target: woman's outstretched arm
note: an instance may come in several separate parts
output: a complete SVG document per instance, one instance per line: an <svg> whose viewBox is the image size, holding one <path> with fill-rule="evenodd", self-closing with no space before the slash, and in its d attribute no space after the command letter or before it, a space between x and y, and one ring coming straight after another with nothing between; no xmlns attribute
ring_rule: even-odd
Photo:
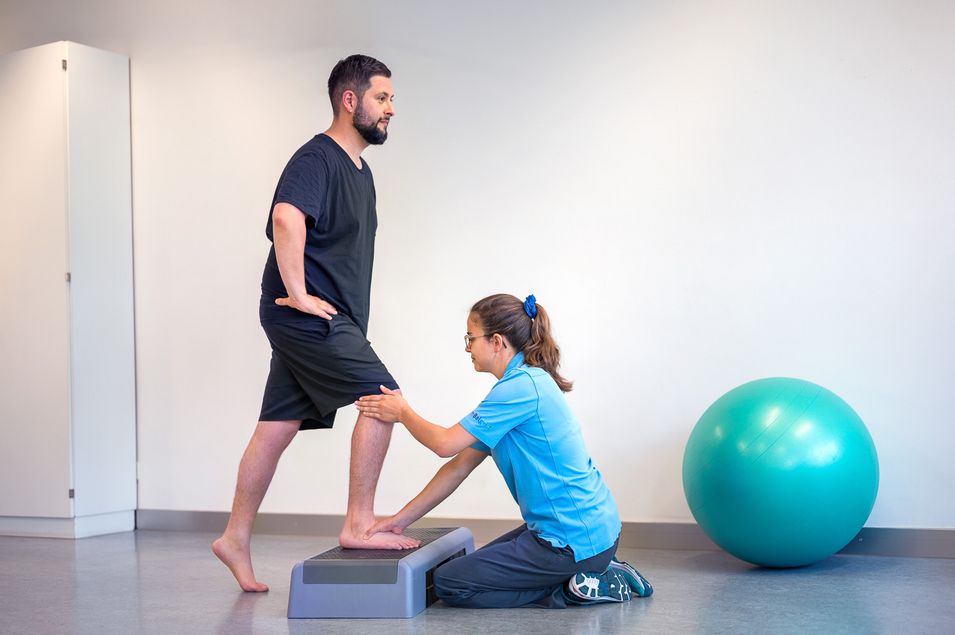
<svg viewBox="0 0 955 635"><path fill-rule="evenodd" d="M355 403L359 411L384 423L401 422L417 441L442 457L450 457L458 455L461 451L477 442L476 438L458 423L450 427L446 427L429 422L415 412L400 393L381 386L382 394L362 397Z"/></svg>
<svg viewBox="0 0 955 635"><path fill-rule="evenodd" d="M443 465L420 493L410 501L397 513L391 517L380 520L365 533L365 539L378 532L386 532L401 533L409 525L422 517L447 498L489 454L471 448L467 448Z"/></svg>

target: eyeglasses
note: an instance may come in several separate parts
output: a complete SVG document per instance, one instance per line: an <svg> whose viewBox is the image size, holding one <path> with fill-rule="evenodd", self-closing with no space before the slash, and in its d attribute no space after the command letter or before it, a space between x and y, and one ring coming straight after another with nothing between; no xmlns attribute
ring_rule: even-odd
<svg viewBox="0 0 955 635"><path fill-rule="evenodd" d="M473 341L474 340L481 337L493 337L493 334L487 334L473 335L465 334L464 337L466 348L470 348Z"/></svg>

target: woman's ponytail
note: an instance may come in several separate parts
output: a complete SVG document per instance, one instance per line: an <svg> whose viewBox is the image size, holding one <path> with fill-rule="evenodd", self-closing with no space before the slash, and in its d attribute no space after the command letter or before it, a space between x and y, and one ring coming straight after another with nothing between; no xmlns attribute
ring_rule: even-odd
<svg viewBox="0 0 955 635"><path fill-rule="evenodd" d="M560 363L560 351L551 334L550 320L546 312L533 295L528 296L523 303L517 298L508 294L496 294L485 298L475 303L471 310L477 317L487 334L500 333L520 352L524 353L526 365L542 368L550 374L562 392L569 392L572 388L572 382L561 376L558 371Z"/></svg>
<svg viewBox="0 0 955 635"><path fill-rule="evenodd" d="M569 392L572 388L572 382L561 376L558 371L560 363L560 350L552 336L549 318L545 309L538 304L536 316L531 320L531 335L523 350L525 357L525 361L528 365L541 368L548 372L563 392Z"/></svg>

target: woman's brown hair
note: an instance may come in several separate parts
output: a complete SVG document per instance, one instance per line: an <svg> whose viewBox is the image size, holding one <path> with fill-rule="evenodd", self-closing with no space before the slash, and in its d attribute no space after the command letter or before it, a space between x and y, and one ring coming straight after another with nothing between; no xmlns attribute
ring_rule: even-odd
<svg viewBox="0 0 955 635"><path fill-rule="evenodd" d="M562 377L558 371L560 360L560 351L551 334L550 322L547 313L531 294L524 302L509 294L495 294L482 299L474 304L471 311L479 320L488 336L497 333L504 336L517 351L524 353L524 360L527 365L541 368L548 372L563 392L569 392L572 388L572 382Z"/></svg>

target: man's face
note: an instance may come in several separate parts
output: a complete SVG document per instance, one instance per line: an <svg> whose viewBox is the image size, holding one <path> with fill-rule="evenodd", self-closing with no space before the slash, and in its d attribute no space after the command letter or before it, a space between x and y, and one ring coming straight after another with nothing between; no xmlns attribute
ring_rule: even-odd
<svg viewBox="0 0 955 635"><path fill-rule="evenodd" d="M375 76L371 78L370 85L359 101L353 117L353 125L366 142L373 145L383 144L387 138L387 129L390 119L394 114L393 102L394 96L391 80L383 76Z"/></svg>

